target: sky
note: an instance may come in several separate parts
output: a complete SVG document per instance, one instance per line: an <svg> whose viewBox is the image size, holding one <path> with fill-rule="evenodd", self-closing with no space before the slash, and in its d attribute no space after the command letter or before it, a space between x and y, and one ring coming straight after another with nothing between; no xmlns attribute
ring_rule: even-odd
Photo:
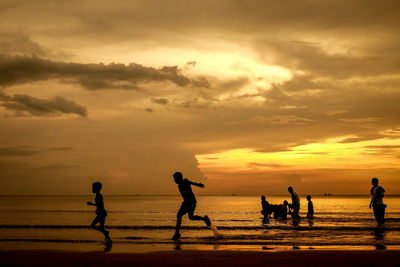
<svg viewBox="0 0 400 267"><path fill-rule="evenodd" d="M369 194L372 177L378 177L387 194L400 194L400 15L400 1L337 0L333 1L295 0L289 2L272 0L115 1L89 0L49 1L1 0L0 9L0 194L90 194L93 181L103 182L103 194L178 194L171 175L178 170L191 180L204 183L206 188L194 191L203 195L232 195L287 194L287 187L292 185L299 194Z"/></svg>

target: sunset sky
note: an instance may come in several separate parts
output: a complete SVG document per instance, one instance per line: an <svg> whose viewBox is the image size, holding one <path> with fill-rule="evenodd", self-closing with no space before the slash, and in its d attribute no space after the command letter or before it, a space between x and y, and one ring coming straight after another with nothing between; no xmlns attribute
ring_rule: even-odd
<svg viewBox="0 0 400 267"><path fill-rule="evenodd" d="M378 177L388 194L400 194L400 1L341 0L329 1L222 0L166 1L91 1L1 0L0 5L0 194L90 194L92 181L102 181L104 194L178 194L171 175L180 169L185 177L205 183L206 188L195 192L204 195L235 194L241 195L287 194L287 186L292 185L299 194L369 194L371 177Z"/></svg>

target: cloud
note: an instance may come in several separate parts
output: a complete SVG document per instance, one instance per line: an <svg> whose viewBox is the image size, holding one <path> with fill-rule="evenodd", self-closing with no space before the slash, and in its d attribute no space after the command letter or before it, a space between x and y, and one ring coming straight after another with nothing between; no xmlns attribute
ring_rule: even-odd
<svg viewBox="0 0 400 267"><path fill-rule="evenodd" d="M353 137L347 138L343 140L342 140L338 143L352 143L365 141L378 139L386 137L384 134L382 134L373 132L371 133L365 133L364 135L360 136Z"/></svg>
<svg viewBox="0 0 400 267"><path fill-rule="evenodd" d="M350 136L344 143L379 138L399 138L399 131L386 131L399 126L400 81L399 72L398 1L339 0L335 1L293 0L289 6L283 1L192 1L182 4L182 0L160 1L125 1L113 6L102 0L77 1L73 0L50 5L45 1L10 1L0 4L0 22L3 29L9 29L12 33L0 34L0 54L8 54L0 58L0 88L7 87L7 101L2 98L17 115L31 115L37 102L25 96L24 101L13 94L37 96L32 91L43 90L39 95L64 96L85 105L96 120L57 120L3 117L5 130L0 131L2 146L10 144L40 144L44 147L69 141L79 148L70 158L54 158L52 153L43 153L41 161L32 156L32 167L51 166L60 162L82 165L84 169L24 176L33 183L18 183L21 173L2 174L3 181L18 184L14 191L48 192L42 185L61 193L66 189L62 177L79 177L80 181L70 182L70 193L85 192L92 176L104 177L110 183L120 184L114 187L114 193L178 193L170 177L171 170L186 167L195 176L202 177L193 155L248 147L260 152L285 151L296 145L322 142L328 138ZM268 173L258 168L259 183L245 184L263 190L263 183L271 183L270 190L285 189L282 180L292 172L302 177L306 184L311 175L297 170L276 169L283 174ZM326 175L346 177L342 180L347 187L349 174L329 170L320 174L318 186L324 186ZM218 177L226 177L226 183L215 182L214 193L220 194L236 174L227 172ZM237 179L237 187L230 192L246 191L243 182L251 175L244 173ZM61 59L47 48L74 54L72 62ZM196 77L194 73L211 73L212 77ZM26 148L14 154L37 153ZM12 191L10 186L0 185L4 192ZM128 174L123 183L119 180L124 172ZM367 172L356 177L361 181ZM49 103L55 99L38 99ZM125 89L121 90L94 91L103 89ZM61 110L47 115L60 115ZM170 146L163 155L166 143ZM238 62L227 64L232 58ZM367 118L383 118L374 121ZM312 169L316 166L303 166Z"/></svg>
<svg viewBox="0 0 400 267"><path fill-rule="evenodd" d="M343 79L360 76L373 76L393 74L397 74L400 70L400 56L395 51L395 47L400 46L400 41L396 40L392 40L386 43L347 48L348 51L342 52L332 52L323 48L323 43L314 43L293 41L272 39L268 39L255 42L255 49L259 51L260 57L269 62L285 66L293 70L302 71L308 74L321 77L329 77ZM382 51L388 51L383 54Z"/></svg>
<svg viewBox="0 0 400 267"><path fill-rule="evenodd" d="M288 167L289 165L276 164L262 163L254 162L252 162L248 164L248 167L251 168L281 168Z"/></svg>
<svg viewBox="0 0 400 267"><path fill-rule="evenodd" d="M393 149L400 148L400 145L372 145L370 146L365 146L365 148L378 149Z"/></svg>
<svg viewBox="0 0 400 267"><path fill-rule="evenodd" d="M59 151L67 151L72 150L72 147L63 147L43 148L37 148L33 146L28 146L24 145L26 146L14 146L0 147L0 157L26 157L38 155L46 152Z"/></svg>
<svg viewBox="0 0 400 267"><path fill-rule="evenodd" d="M295 186L301 183L302 182L302 178L297 174L295 173L291 173L293 174L286 175L284 178L284 183L291 186Z"/></svg>
<svg viewBox="0 0 400 267"><path fill-rule="evenodd" d="M263 124L267 123L274 124L291 124L302 125L306 123L313 122L313 120L300 117L293 115L274 115L270 117L258 116L253 117L251 120L252 121L259 124Z"/></svg>
<svg viewBox="0 0 400 267"><path fill-rule="evenodd" d="M165 105L169 103L169 100L165 98L152 98L151 101L158 104L163 105Z"/></svg>
<svg viewBox="0 0 400 267"><path fill-rule="evenodd" d="M4 54L15 55L28 55L47 56L49 51L37 43L31 40L27 35L17 32L0 32L0 53Z"/></svg>
<svg viewBox="0 0 400 267"><path fill-rule="evenodd" d="M105 64L94 64L70 63L59 61L54 61L45 59L35 56L14 56L0 55L0 86L9 86L23 83L53 79L58 79L64 83L69 83L74 82L79 84L84 88L89 90L112 89L116 88L118 89L137 90L140 83L157 82L164 82L168 81L182 87L190 86L201 87L208 87L210 86L206 78L202 77L189 78L183 74L181 70L176 66L165 66L158 69L144 66L134 63L128 65L115 63Z"/></svg>
<svg viewBox="0 0 400 267"><path fill-rule="evenodd" d="M12 96L6 95L0 92L0 106L2 106L9 110L15 111L16 115L24 115L28 114L34 116L58 115L63 114L76 114L82 117L87 117L88 115L87 109L73 101L60 96L57 96L49 100L37 98L26 94L15 94Z"/></svg>

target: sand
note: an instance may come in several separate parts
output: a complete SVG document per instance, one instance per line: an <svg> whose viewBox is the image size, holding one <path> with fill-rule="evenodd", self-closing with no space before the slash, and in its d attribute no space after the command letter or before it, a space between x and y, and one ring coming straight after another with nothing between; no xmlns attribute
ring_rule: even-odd
<svg viewBox="0 0 400 267"><path fill-rule="evenodd" d="M229 266L327 266L343 267L344 266L400 266L400 251L389 250L385 251L323 251L319 250L311 251L294 251L261 252L211 251L178 251L162 252L140 253L111 253L89 252L52 251L32 250L20 250L8 251L4 250L0 252L0 266L7 266L112 266L188 266L192 267L199 266L218 266L220 267Z"/></svg>

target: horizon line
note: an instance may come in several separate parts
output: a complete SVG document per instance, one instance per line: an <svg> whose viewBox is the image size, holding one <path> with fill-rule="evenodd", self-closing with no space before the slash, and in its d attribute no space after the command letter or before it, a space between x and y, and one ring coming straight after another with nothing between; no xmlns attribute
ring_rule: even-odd
<svg viewBox="0 0 400 267"><path fill-rule="evenodd" d="M1 197L11 196L9 197L17 196L91 196L94 194L89 194L0 194L0 198ZM289 194L232 194L210 195L199 194L196 196L221 196L228 197L226 196L235 197L244 197L249 196L247 197L260 196L265 195L266 197L271 196L286 196ZM160 196L177 197L181 196L178 194L102 194L105 196L118 196L122 197L127 196ZM328 195L324 194L311 194L311 196L317 196L334 197L357 196L371 196L368 194L329 194ZM400 194L385 194L385 197L396 197L400 196ZM309 194L299 194L299 196L306 196Z"/></svg>

